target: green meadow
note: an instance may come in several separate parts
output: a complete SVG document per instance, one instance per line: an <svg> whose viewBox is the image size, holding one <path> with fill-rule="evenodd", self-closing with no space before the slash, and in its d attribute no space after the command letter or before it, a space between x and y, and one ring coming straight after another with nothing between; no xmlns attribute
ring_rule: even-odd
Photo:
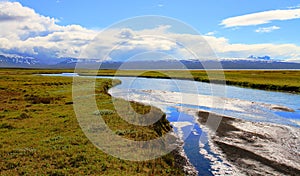
<svg viewBox="0 0 300 176"><path fill-rule="evenodd" d="M0 141L0 175L117 175L183 175L183 171L176 165L174 154L169 154L157 159L148 161L137 162L122 160L111 156L103 152L94 146L83 133L78 123L73 109L72 92L72 78L64 77L48 77L36 75L40 73L53 73L70 72L70 70L26 70L2 69L0 72ZM99 107L99 111L106 123L116 134L129 139L138 141L158 138L172 129L164 114L159 121L152 125L144 127L132 125L121 119L115 111L112 101L112 97L105 92L112 86L112 81L108 79L96 79L96 101ZM131 102L132 109L141 114L148 113L151 107ZM153 116L163 114L160 110L154 108L154 112Z"/></svg>
<svg viewBox="0 0 300 176"><path fill-rule="evenodd" d="M69 77L62 77L40 76L41 73L52 73L73 72L73 70L45 70L15 69L0 69L0 76L0 165L0 175L126 175L184 175L172 153L154 160L141 162L125 161L106 154L94 146L83 133L78 123L73 109L72 90L73 79ZM172 129L164 114L159 121L152 125L144 127L130 124L119 117L113 104L112 98L106 91L115 84L109 79L96 79L96 101L99 108L98 113L102 115L105 122L115 134L131 140L142 141L158 138ZM226 84L268 90L300 93L300 71L225 71ZM100 70L99 72L85 71L81 75L89 75L93 73L106 76L136 76L154 78L167 78L188 79L192 78L197 81L208 82L213 79L217 83L222 81L223 72L215 71L190 71L188 75L180 71L148 71L126 70L121 71L109 70ZM152 116L157 116L162 114L161 110L134 102L130 102L132 108L140 114L145 114L154 109Z"/></svg>

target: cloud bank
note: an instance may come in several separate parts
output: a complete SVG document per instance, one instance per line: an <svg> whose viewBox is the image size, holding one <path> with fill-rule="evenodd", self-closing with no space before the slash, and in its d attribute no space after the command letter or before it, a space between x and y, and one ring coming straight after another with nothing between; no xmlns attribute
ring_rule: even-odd
<svg viewBox="0 0 300 176"><path fill-rule="evenodd" d="M0 54L14 54L33 57L41 59L68 58L103 59L122 60L142 52L157 51L178 57L180 59L209 59L211 55L211 48L220 58L244 58L253 55L260 56L269 55L273 58L295 60L300 59L300 47L293 44L274 44L270 43L260 44L247 44L237 43L233 44L227 39L223 37L215 37L213 33L203 36L191 34L177 33L171 32L172 26L159 26L150 29L136 30L128 28L118 28L106 30L104 32L93 30L77 25L72 25L62 26L58 24L58 20L53 18L44 16L37 13L32 9L24 6L17 2L10 2L2 1L0 4L0 23L1 27L0 34ZM300 9L293 10L277 11L272 11L261 13L248 15L224 20L222 24L228 27L244 25L251 25L265 23L275 19L279 20L296 18ZM269 28L261 28L256 32L271 32L279 27L273 26ZM197 58L189 52L189 50L196 51ZM256 18L264 16L261 20Z"/></svg>
<svg viewBox="0 0 300 176"><path fill-rule="evenodd" d="M300 8L296 8L298 9L280 10L273 10L255 13L243 15L241 16L232 17L225 19L221 22L221 25L225 26L226 28L231 27L250 26L264 24L269 23L272 21L279 20L281 21L286 20L299 19L300 17Z"/></svg>
<svg viewBox="0 0 300 176"><path fill-rule="evenodd" d="M46 17L36 13L34 10L27 7L23 7L19 2L4 2L0 2L0 22L1 26L0 37L0 48L3 53L16 53L32 55L39 55L51 57L76 57L80 51L80 48L86 44L95 37L98 31L89 30L78 25L61 26L56 24L58 20L50 17Z"/></svg>

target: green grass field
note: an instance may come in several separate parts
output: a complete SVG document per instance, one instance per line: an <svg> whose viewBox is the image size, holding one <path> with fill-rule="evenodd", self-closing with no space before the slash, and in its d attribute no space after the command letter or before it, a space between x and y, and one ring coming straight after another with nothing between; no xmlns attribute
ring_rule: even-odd
<svg viewBox="0 0 300 176"><path fill-rule="evenodd" d="M72 105L72 78L62 77L45 77L34 74L43 73L50 73L71 72L67 70L24 70L2 69L0 72L0 140L0 175L117 175L183 175L183 171L176 165L174 155L170 154L154 160L142 162L138 162L126 161L116 158L104 153L95 147L86 137L79 126ZM99 106L99 112L110 112L108 113L102 113L106 123L116 134L132 140L145 140L157 138L169 131L171 128L169 123L164 116L157 122L153 125L145 127L131 125L119 117L115 111L111 98L106 92L107 88L112 86L111 80L107 79L98 79L96 83L97 91L97 102ZM135 103L131 103L132 107L141 114L149 112L150 107ZM157 109L154 111L161 114L160 110Z"/></svg>
<svg viewBox="0 0 300 176"><path fill-rule="evenodd" d="M97 74L103 76L107 75L128 76L136 76L152 78L167 78L188 79L192 78L197 81L208 82L212 81L217 83L223 80L223 75L225 76L226 84L231 85L265 90L280 91L295 93L300 93L300 71L286 71L282 70L278 71L259 71L251 70L231 71L227 70L223 71L215 71L211 70L206 72L201 70L190 70L188 74L186 71L172 70L149 71L133 70L118 70L117 72L114 70L100 70ZM89 74L88 72L84 74Z"/></svg>

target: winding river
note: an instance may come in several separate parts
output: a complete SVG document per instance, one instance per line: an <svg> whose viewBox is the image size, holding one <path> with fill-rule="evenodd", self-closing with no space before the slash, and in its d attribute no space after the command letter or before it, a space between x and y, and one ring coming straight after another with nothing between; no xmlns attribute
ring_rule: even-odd
<svg viewBox="0 0 300 176"><path fill-rule="evenodd" d="M300 129L300 95L287 93L266 91L230 86L214 85L206 83L186 80L156 79L128 77L98 77L101 78L109 78L122 80L121 84L109 90L109 92L112 96L156 106L163 110L167 115L167 117L173 126L175 132L184 143L184 151L189 160L197 170L199 175L206 175L227 174L231 174L231 166L225 162L212 150L208 144L200 141L200 135L202 140L207 140L207 135L204 129L197 123L197 116L183 109L202 110L254 122L263 122L296 127ZM46 76L75 76L71 74L52 74ZM287 111L282 111L282 109L287 109Z"/></svg>
<svg viewBox="0 0 300 176"><path fill-rule="evenodd" d="M199 110L203 110L242 119L254 121L274 123L299 127L300 117L300 95L277 92L273 92L228 86L224 89L223 85L212 85L207 83L184 80L155 79L143 78L117 77L115 79L121 80L122 84L113 88L108 92L114 96L147 104L159 107L167 114L168 119L174 127L178 135L184 142L184 150L191 163L194 165L200 175L230 174L231 169L228 163L224 162L212 151L207 143L199 144L200 135L206 137L207 135L198 125L197 120L193 114L189 114L184 111L181 111L181 107L193 108ZM266 104L278 105L289 108L296 111L292 112L277 111L264 106ZM188 96L195 100L198 94L204 95L203 97L199 97L199 101L194 103L190 103ZM210 98L217 98L215 102L209 103L200 102ZM219 98L226 101L220 108L217 103ZM222 95L227 97L217 97Z"/></svg>

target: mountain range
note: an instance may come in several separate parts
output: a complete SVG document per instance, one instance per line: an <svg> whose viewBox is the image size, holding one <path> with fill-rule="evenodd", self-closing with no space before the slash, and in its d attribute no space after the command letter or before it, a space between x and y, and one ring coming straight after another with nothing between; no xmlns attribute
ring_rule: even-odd
<svg viewBox="0 0 300 176"><path fill-rule="evenodd" d="M183 60L177 61L173 60L133 61L128 62L114 61L108 61L102 62L100 68L103 69L205 69L217 69L221 67L217 66L221 63L223 69L300 69L300 63L295 63L279 61L273 60L268 56L259 57L251 56L247 58L233 59L224 59L219 62L218 61L210 60L198 61L200 60ZM49 62L42 61L38 58L17 56L10 56L0 55L0 68L38 68L69 69L74 69L79 62L81 67L91 69L98 69L99 64L100 66L99 60L86 59L64 58L57 59L53 61Z"/></svg>

